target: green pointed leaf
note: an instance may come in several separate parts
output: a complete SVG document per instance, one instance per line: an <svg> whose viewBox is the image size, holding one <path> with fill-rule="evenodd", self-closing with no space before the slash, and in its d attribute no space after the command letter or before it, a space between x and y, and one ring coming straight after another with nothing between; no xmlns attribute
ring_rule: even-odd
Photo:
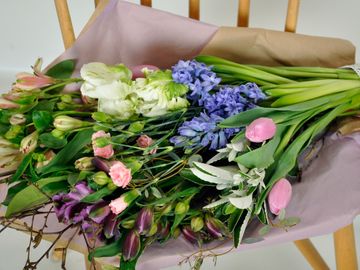
<svg viewBox="0 0 360 270"><path fill-rule="evenodd" d="M70 78L75 68L75 60L73 59L69 59L58 63L49 69L46 73L46 75L57 79L66 79Z"/></svg>
<svg viewBox="0 0 360 270"><path fill-rule="evenodd" d="M46 111L33 111L32 115L32 119L35 127L39 132L41 132L45 130L52 124L53 120L52 114L50 112Z"/></svg>
<svg viewBox="0 0 360 270"><path fill-rule="evenodd" d="M46 147L53 149L60 149L64 147L67 143L67 140L64 138L62 139L55 137L50 133L44 133L39 136L39 142Z"/></svg>
<svg viewBox="0 0 360 270"><path fill-rule="evenodd" d="M90 262L93 258L98 257L112 257L118 255L120 252L121 254L122 243L124 239L124 234L123 236L114 242L111 243L106 245L95 248L93 251L89 253L89 257L88 255Z"/></svg>
<svg viewBox="0 0 360 270"><path fill-rule="evenodd" d="M111 190L107 187L105 187L95 192L88 195L81 200L81 202L88 203L95 203L97 202L104 197L113 193L113 190Z"/></svg>
<svg viewBox="0 0 360 270"><path fill-rule="evenodd" d="M32 153L30 153L24 157L15 173L12 177L11 181L9 182L12 183L18 181L20 178L24 173L28 167L32 159Z"/></svg>

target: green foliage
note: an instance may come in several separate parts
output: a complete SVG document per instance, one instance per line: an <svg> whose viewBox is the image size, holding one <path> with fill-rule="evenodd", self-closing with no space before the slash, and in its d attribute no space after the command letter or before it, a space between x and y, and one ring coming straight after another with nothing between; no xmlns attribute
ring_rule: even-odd
<svg viewBox="0 0 360 270"><path fill-rule="evenodd" d="M57 79L66 79L70 78L75 68L75 60L73 59L67 59L69 60L65 60L58 63L49 69L46 73L46 75Z"/></svg>

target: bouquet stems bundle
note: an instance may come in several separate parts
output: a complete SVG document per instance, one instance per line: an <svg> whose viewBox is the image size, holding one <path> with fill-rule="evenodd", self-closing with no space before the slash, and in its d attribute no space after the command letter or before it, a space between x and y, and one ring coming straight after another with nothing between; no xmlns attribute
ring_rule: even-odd
<svg viewBox="0 0 360 270"><path fill-rule="evenodd" d="M170 70L160 70L152 66L144 67L140 73L121 64L113 66L97 63L85 64L81 70L81 78L70 78L74 68L74 61L67 60L54 66L45 74L41 72L39 62L35 65L33 74L20 74L10 93L4 94L0 102L0 157L2 182L9 185L8 195L3 205L7 206L6 214L0 221L9 228L14 220L44 214L43 206L50 205L47 215L53 212L59 221L67 225L64 230L75 228L89 242L102 244L90 246L89 258L119 256L121 269L135 269L136 262L144 250L154 242L163 242L181 236L201 249L202 245L216 239L233 238L235 248L244 241L243 236L249 222L256 218L266 225L259 233L264 234L273 227L289 228L300 222L298 217L285 217L285 209L291 198L291 176L300 174L302 165L297 160L312 142L316 141L337 117L359 113L360 103L360 79L353 71L339 69L287 67L270 67L243 65L210 56L199 56L196 60L180 61ZM64 86L75 82L81 85L79 91L64 94ZM32 224L28 229L34 234L38 245L45 227L37 230ZM39 262L28 259L24 269L34 269ZM196 267L201 266L202 256L197 255Z"/></svg>

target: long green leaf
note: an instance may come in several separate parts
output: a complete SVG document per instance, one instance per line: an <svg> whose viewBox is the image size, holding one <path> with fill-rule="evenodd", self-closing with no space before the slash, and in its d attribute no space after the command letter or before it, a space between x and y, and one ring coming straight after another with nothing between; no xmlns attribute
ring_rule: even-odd
<svg viewBox="0 0 360 270"><path fill-rule="evenodd" d="M20 178L24 173L28 167L32 159L32 153L29 153L24 157L15 173L12 178L10 182L11 183L18 181Z"/></svg>
<svg viewBox="0 0 360 270"><path fill-rule="evenodd" d="M120 253L121 253L122 244L124 236L115 241L110 244L105 245L100 247L95 248L90 254L89 252L89 258L90 262L94 257L112 257L117 255Z"/></svg>
<svg viewBox="0 0 360 270"><path fill-rule="evenodd" d="M94 130L90 129L86 129L77 133L71 141L53 158L49 164L39 169L38 172L45 174L57 171L61 167L63 167L73 160L73 159L85 146L91 142L91 136Z"/></svg>
<svg viewBox="0 0 360 270"><path fill-rule="evenodd" d="M97 202L104 197L113 193L114 192L107 187L105 187L93 193L88 195L81 200L81 202L88 203L95 203Z"/></svg>
<svg viewBox="0 0 360 270"><path fill-rule="evenodd" d="M75 60L73 59L69 59L58 63L49 69L46 73L46 75L58 79L66 79L70 78L75 68Z"/></svg>

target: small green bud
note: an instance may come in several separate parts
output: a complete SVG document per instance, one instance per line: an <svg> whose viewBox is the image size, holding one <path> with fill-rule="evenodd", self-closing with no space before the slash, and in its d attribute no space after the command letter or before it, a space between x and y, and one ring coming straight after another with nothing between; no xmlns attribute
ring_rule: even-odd
<svg viewBox="0 0 360 270"><path fill-rule="evenodd" d="M111 139L107 137L99 137L94 140L96 146L100 148L104 147L110 144L111 144Z"/></svg>
<svg viewBox="0 0 360 270"><path fill-rule="evenodd" d="M17 113L17 114L12 115L9 120L10 124L13 125L21 125L25 123L26 121L26 116L25 118L24 114Z"/></svg>
<svg viewBox="0 0 360 270"><path fill-rule="evenodd" d="M200 217L193 217L191 220L191 229L195 232L197 232L201 231L204 226L204 222L202 218Z"/></svg>
<svg viewBox="0 0 360 270"><path fill-rule="evenodd" d="M173 238L175 238L175 239L179 237L181 233L181 232L180 228L176 228L173 233Z"/></svg>
<svg viewBox="0 0 360 270"><path fill-rule="evenodd" d="M65 132L62 131L57 129L55 129L51 131L51 134L55 137L61 139L63 139L65 136Z"/></svg>
<svg viewBox="0 0 360 270"><path fill-rule="evenodd" d="M56 105L58 109L63 111L68 109L70 107L69 104L62 102L58 102Z"/></svg>
<svg viewBox="0 0 360 270"><path fill-rule="evenodd" d="M39 132L35 131L34 132L23 138L20 144L20 152L23 152L21 153L26 154L32 152L36 149L37 145L38 137L38 133Z"/></svg>
<svg viewBox="0 0 360 270"><path fill-rule="evenodd" d="M127 229L131 229L133 228L135 224L135 220L129 219L131 220L126 220L121 223L121 226Z"/></svg>
<svg viewBox="0 0 360 270"><path fill-rule="evenodd" d="M163 208L161 212L161 215L166 215L170 213L173 207L172 204L169 204L164 207Z"/></svg>
<svg viewBox="0 0 360 270"><path fill-rule="evenodd" d="M153 223L148 233L147 234L148 237L152 236L156 234L158 230L158 225L157 223Z"/></svg>
<svg viewBox="0 0 360 270"><path fill-rule="evenodd" d="M107 185L105 184L111 183L111 179L109 178L105 172L101 171L100 171L96 173L95 173L92 178L94 182L100 186Z"/></svg>
<svg viewBox="0 0 360 270"><path fill-rule="evenodd" d="M18 135L18 134L22 132L22 127L19 125L12 125L9 130L5 133L4 137L9 140L16 138Z"/></svg>
<svg viewBox="0 0 360 270"><path fill-rule="evenodd" d="M95 121L102 122L112 122L112 117L109 115L103 112L94 112L93 114L92 112L92 117Z"/></svg>
<svg viewBox="0 0 360 270"><path fill-rule="evenodd" d="M189 209L189 205L183 202L178 202L175 208L175 214L177 215L181 215L186 213Z"/></svg>
<svg viewBox="0 0 360 270"><path fill-rule="evenodd" d="M71 95L67 94L65 94L61 96L61 100L62 102L71 104L72 103L72 99Z"/></svg>
<svg viewBox="0 0 360 270"><path fill-rule="evenodd" d="M131 123L128 129L128 131L135 133L138 133L142 131L145 125L145 122L143 121L139 121Z"/></svg>
<svg viewBox="0 0 360 270"><path fill-rule="evenodd" d="M92 163L93 158L91 157L84 157L75 161L75 168L81 171L86 171L93 170L95 168L93 164Z"/></svg>
<svg viewBox="0 0 360 270"><path fill-rule="evenodd" d="M224 207L224 213L225 215L229 215L233 213L237 208L233 205L229 203Z"/></svg>
<svg viewBox="0 0 360 270"><path fill-rule="evenodd" d="M70 131L76 129L92 125L92 123L84 121L71 117L64 115L60 115L62 116L57 116L54 120L53 124L55 128L64 132Z"/></svg>

